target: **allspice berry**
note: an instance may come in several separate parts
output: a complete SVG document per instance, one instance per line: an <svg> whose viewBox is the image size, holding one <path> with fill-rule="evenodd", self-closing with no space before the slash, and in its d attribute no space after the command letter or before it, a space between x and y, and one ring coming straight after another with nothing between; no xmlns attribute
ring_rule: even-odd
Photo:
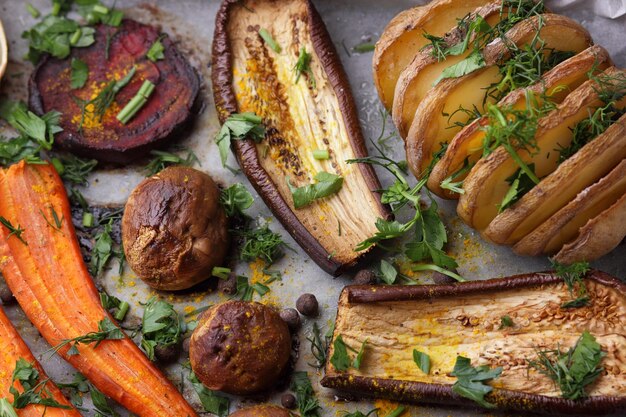
<svg viewBox="0 0 626 417"><path fill-rule="evenodd" d="M289 393L286 393L281 396L281 405L286 408L289 409L295 409L296 405L296 400L295 396Z"/></svg>
<svg viewBox="0 0 626 417"><path fill-rule="evenodd" d="M362 269L354 276L353 280L353 284L360 285L368 285L375 284L376 282L376 276L374 272L368 269Z"/></svg>
<svg viewBox="0 0 626 417"><path fill-rule="evenodd" d="M286 308L281 311L280 314L281 319L286 322L291 332L295 332L299 329L301 325L301 321L300 316L297 310L293 308Z"/></svg>
<svg viewBox="0 0 626 417"><path fill-rule="evenodd" d="M319 305L317 300L314 294L306 293L301 295L298 299L296 303L296 308L299 312L305 316L310 317L316 317L319 312Z"/></svg>

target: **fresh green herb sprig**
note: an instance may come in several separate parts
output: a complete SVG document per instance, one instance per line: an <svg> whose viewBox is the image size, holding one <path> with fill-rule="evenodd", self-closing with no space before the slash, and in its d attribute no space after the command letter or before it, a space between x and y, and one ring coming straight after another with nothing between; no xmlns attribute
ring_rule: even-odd
<svg viewBox="0 0 626 417"><path fill-rule="evenodd" d="M248 112L239 114L231 114L222 126L215 140L219 150L222 164L225 167L232 140L242 140L248 138L253 140L259 144L265 137L266 130L261 117L253 113Z"/></svg>
<svg viewBox="0 0 626 417"><path fill-rule="evenodd" d="M39 371L29 362L22 358L17 360L12 376L12 384L8 391L13 395L13 399L10 410L17 410L22 409L31 404L43 405L45 407L49 407L65 409L70 409L71 407L61 404L54 399L52 395L46 387L49 379L41 379ZM14 385L17 381L23 388L21 393Z"/></svg>
<svg viewBox="0 0 626 417"><path fill-rule="evenodd" d="M271 231L267 225L255 229L238 232L244 240L240 253L241 260L248 261L252 261L258 258L264 260L268 266L272 264L283 255L283 248L290 248L283 240L282 236L278 233Z"/></svg>
<svg viewBox="0 0 626 417"><path fill-rule="evenodd" d="M220 395L208 389L200 382L195 374L191 372L188 378L197 394L205 411L220 417L225 417L229 414L230 404L230 400L226 397Z"/></svg>
<svg viewBox="0 0 626 417"><path fill-rule="evenodd" d="M0 398L0 417L19 417L17 413L8 399L4 398Z"/></svg>
<svg viewBox="0 0 626 417"><path fill-rule="evenodd" d="M457 377L457 381L453 384L452 390L459 395L474 401L483 407L491 409L496 407L484 398L494 389L486 383L498 377L502 371L502 366L492 369L487 365L475 367L471 365L471 360L461 356L457 356L453 371L449 375Z"/></svg>
<svg viewBox="0 0 626 417"><path fill-rule="evenodd" d="M316 174L315 177L316 183L307 185L300 187L293 187L288 176L286 180L289 188L292 195L294 207L297 209L311 205L315 200L327 197L337 193L343 187L343 177L323 171Z"/></svg>
<svg viewBox="0 0 626 417"><path fill-rule="evenodd" d="M186 156L180 156L180 155L165 151L153 150L150 153L153 157L143 170L147 176L153 176L169 166L176 165L191 167L200 162L193 151L182 147L181 152L186 152Z"/></svg>
<svg viewBox="0 0 626 417"><path fill-rule="evenodd" d="M120 328L118 328L107 316L98 323L98 331L90 332L84 335L69 339L65 339L60 343L48 351L57 352L64 347L69 345L70 347L67 353L70 356L80 354L77 347L82 344L85 345L94 344L94 348L96 348L105 340L118 340L126 338L123 332Z"/></svg>
<svg viewBox="0 0 626 417"><path fill-rule="evenodd" d="M103 272L106 265L114 253L114 242L111 236L112 230L113 218L107 223L105 224L103 230L95 236L95 243L91 255L91 259L89 267L91 273L94 277L98 276Z"/></svg>
<svg viewBox="0 0 626 417"><path fill-rule="evenodd" d="M250 284L248 277L240 275L238 275L236 284L237 292L234 296L243 301L252 301L255 293L262 297L270 291L270 288L264 284L260 282Z"/></svg>
<svg viewBox="0 0 626 417"><path fill-rule="evenodd" d="M343 340L342 335L338 335L333 343L333 354L330 361L337 371L345 371L352 367L356 369L360 368L367 344L367 340L363 341L359 350L358 351L346 344ZM356 355L352 361L349 356L348 350L356 354Z"/></svg>
<svg viewBox="0 0 626 417"><path fill-rule="evenodd" d="M64 180L76 185L87 185L88 181L87 179L90 173L94 170L98 163L96 159L82 159L71 154L59 156L51 159L51 162L63 180Z"/></svg>
<svg viewBox="0 0 626 417"><path fill-rule="evenodd" d="M306 372L294 372L292 377L291 390L295 392L296 396L296 403L300 412L300 417L320 417L319 411L322 410L318 400L315 396L313 388Z"/></svg>
<svg viewBox="0 0 626 417"><path fill-rule="evenodd" d="M562 304L560 308L576 308L586 306L589 302L589 296L584 281L585 276L590 270L590 266L588 262L579 262L568 265L561 264L555 261L551 261L556 274L563 279L568 288L572 300Z"/></svg>
<svg viewBox="0 0 626 417"><path fill-rule="evenodd" d="M10 232L6 239L11 238L9 237L14 236L19 240L25 245L28 246L28 244L24 238L23 239L22 234L25 230L18 224L17 228L8 220L0 215L0 224L9 230L9 231Z"/></svg>
<svg viewBox="0 0 626 417"><path fill-rule="evenodd" d="M297 84L302 75L306 74L310 87L316 88L316 82L311 66L313 55L306 51L305 47L301 47L298 58L296 63L293 68L295 75L295 83Z"/></svg>
<svg viewBox="0 0 626 417"><path fill-rule="evenodd" d="M509 188L502 201L498 206L498 212L500 213L513 205L527 193L537 184L527 173L520 168L511 176L506 179L507 183L509 184ZM528 164L529 169L534 175L534 164Z"/></svg>
<svg viewBox="0 0 626 417"><path fill-rule="evenodd" d="M259 35L263 40L273 51L277 53L281 53L282 49L280 45L275 41L271 34L267 29L261 28L258 32Z"/></svg>
<svg viewBox="0 0 626 417"><path fill-rule="evenodd" d="M142 320L142 335L141 346L151 361L155 361L155 349L179 345L185 330L185 323L183 318L179 316L171 304L152 297L148 301L144 308L144 312Z"/></svg>
<svg viewBox="0 0 626 417"><path fill-rule="evenodd" d="M50 214L52 221L51 221L43 210L39 209L39 211L42 216L48 225L54 229L55 230L60 231L64 220L64 216L63 215L60 219L58 215L58 214L52 205L49 206L50 212Z"/></svg>
<svg viewBox="0 0 626 417"><path fill-rule="evenodd" d="M398 417L402 415L406 410L406 407L401 405L397 407L386 416L384 417Z"/></svg>
<svg viewBox="0 0 626 417"><path fill-rule="evenodd" d="M29 50L26 56L27 59L36 64L44 54L49 54L56 58L63 59L68 57L72 47L78 48L91 46L95 41L94 37L95 29L91 27L81 26L76 22L64 16L52 15L48 15L30 29L22 33L22 38L26 39L29 43Z"/></svg>
<svg viewBox="0 0 626 417"><path fill-rule="evenodd" d="M250 193L243 184L237 183L221 191L220 196L220 203L225 210L227 217L239 216L243 216L245 211L251 207L254 201L254 199Z"/></svg>
<svg viewBox="0 0 626 417"><path fill-rule="evenodd" d="M309 365L319 370L325 366L327 359L327 353L330 341L332 337L332 329L322 337L320 327L314 321L311 333L307 338L311 346L311 353L315 359L315 363L309 363Z"/></svg>
<svg viewBox="0 0 626 417"><path fill-rule="evenodd" d="M508 315L505 315L501 317L501 323L499 329L501 330L505 328L512 327L514 327L515 324L512 318Z"/></svg>
<svg viewBox="0 0 626 417"><path fill-rule="evenodd" d="M365 414L362 412L357 410L357 411L351 413L347 413L342 416L343 417L368 417L373 414L376 414L377 416L378 408L374 408Z"/></svg>
<svg viewBox="0 0 626 417"><path fill-rule="evenodd" d="M164 47L161 41L164 36L160 36L151 46L146 53L146 57L152 62L156 62L165 58L164 53Z"/></svg>
<svg viewBox="0 0 626 417"><path fill-rule="evenodd" d="M87 81L89 74L89 68L87 64L83 61L78 58L73 57L71 61L71 74L70 87L73 89L79 89L83 87Z"/></svg>
<svg viewBox="0 0 626 417"><path fill-rule="evenodd" d="M430 372L431 364L429 355L426 354L414 348L413 353L413 359L416 364L424 374L428 375Z"/></svg>
<svg viewBox="0 0 626 417"><path fill-rule="evenodd" d="M565 352L561 351L560 346L553 350L537 350L537 359L529 361L529 367L533 368L550 378L560 388L563 398L576 401L587 397L586 387L594 382L603 373L603 368L599 366L602 359L606 354L602 351L601 346L589 332L585 330L575 345Z"/></svg>
<svg viewBox="0 0 626 417"><path fill-rule="evenodd" d="M105 292L100 292L99 294L101 303L104 309L112 313L115 319L119 321L123 321L130 307L129 303L118 298L110 295Z"/></svg>

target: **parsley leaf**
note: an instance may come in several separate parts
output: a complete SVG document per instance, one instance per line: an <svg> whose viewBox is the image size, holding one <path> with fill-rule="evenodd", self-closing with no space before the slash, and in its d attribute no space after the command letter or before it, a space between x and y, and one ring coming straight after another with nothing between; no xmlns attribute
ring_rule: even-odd
<svg viewBox="0 0 626 417"><path fill-rule="evenodd" d="M251 207L254 201L253 197L243 184L237 183L221 191L220 196L220 204L223 206L228 217L238 216L242 216L247 209Z"/></svg>
<svg viewBox="0 0 626 417"><path fill-rule="evenodd" d="M442 250L447 240L447 235L445 227L437 212L437 205L433 202L427 210L417 211L421 214L417 220L416 225L416 234L415 239L407 244L405 253L408 258L415 262L418 262L430 259L438 266L449 269L455 269L458 265L455 260L449 256Z"/></svg>
<svg viewBox="0 0 626 417"><path fill-rule="evenodd" d="M594 336L585 330L575 345L566 352L562 352L559 348L552 350L545 350L537 351L538 358L529 362L529 366L534 368L554 381L559 387L564 398L572 400L578 400L588 397L585 388L596 380L602 373L604 369L599 366L601 359L606 355L601 349Z"/></svg>
<svg viewBox="0 0 626 417"><path fill-rule="evenodd" d="M300 417L320 417L319 412L321 408L313 390L311 383L306 372L294 372L292 382L290 387L292 391L294 391L296 395L296 400L300 413Z"/></svg>
<svg viewBox="0 0 626 417"><path fill-rule="evenodd" d="M67 409L72 408L61 404L54 399L46 388L46 384L50 379L40 380L40 372L30 363L21 357L16 363L12 376L13 385L9 388L9 392L13 395L13 400L12 409L21 409L31 404L39 404L48 407ZM21 394L14 385L18 381L23 390Z"/></svg>
<svg viewBox="0 0 626 417"><path fill-rule="evenodd" d="M88 78L89 74L89 69L87 64L83 61L79 59L74 57L71 61L71 81L70 85L72 89L77 89L82 88L85 84Z"/></svg>
<svg viewBox="0 0 626 417"><path fill-rule="evenodd" d="M205 411L216 415L219 417L224 417L229 414L230 404L230 400L226 397L219 395L205 387L198 379L192 371L189 376L189 379L200 400Z"/></svg>
<svg viewBox="0 0 626 417"><path fill-rule="evenodd" d="M110 258L114 253L113 246L114 242L111 236L112 230L113 218L106 223L103 230L95 236L95 243L92 251L89 269L91 274L95 277L99 276L103 271Z"/></svg>
<svg viewBox="0 0 626 417"><path fill-rule="evenodd" d="M361 364L367 343L367 339L362 343L361 348L357 351L346 344L343 340L342 335L338 335L333 343L333 354L330 361L337 371L345 371L352 367L359 370ZM356 357L351 361L347 350L349 350L356 353Z"/></svg>
<svg viewBox="0 0 626 417"><path fill-rule="evenodd" d="M423 373L424 372L427 376L430 372L430 367L431 367L429 355L426 354L415 349L413 351L413 357L414 361Z"/></svg>
<svg viewBox="0 0 626 417"><path fill-rule="evenodd" d="M93 385L89 384L90 394L92 402L96 412L96 417L119 417L119 414L113 410L107 399L105 395Z"/></svg>
<svg viewBox="0 0 626 417"><path fill-rule="evenodd" d="M317 182L313 184L306 185L301 187L293 187L288 177L287 178L287 183L292 195L294 206L297 209L310 205L315 200L330 196L338 192L343 187L343 177L323 171L316 174L314 178Z"/></svg>
<svg viewBox="0 0 626 417"><path fill-rule="evenodd" d="M486 365L475 367L471 366L471 360L462 356L457 356L453 371L449 375L457 377L457 381L453 385L452 390L459 395L472 400L486 408L495 408L495 405L486 401L484 397L494 389L485 383L501 375L502 367L491 369Z"/></svg>
<svg viewBox="0 0 626 417"><path fill-rule="evenodd" d="M187 151L187 155L183 157L176 154L164 151L153 150L149 153L154 156L154 157L144 169L146 176L151 176L158 173L167 167L173 165L179 165L191 167L200 161L198 159L193 151L184 148L180 151Z"/></svg>
<svg viewBox="0 0 626 417"><path fill-rule="evenodd" d="M468 57L461 61L444 69L440 75L433 84L433 86L437 85L442 80L448 78L457 78L471 73L481 68L485 67L486 64L481 52L475 51L468 56Z"/></svg>
<svg viewBox="0 0 626 417"><path fill-rule="evenodd" d="M151 297L145 306L142 322L142 335L141 346L151 361L155 361L155 348L162 347L176 346L181 342L185 327L184 321L169 303L156 299L156 297Z"/></svg>
<svg viewBox="0 0 626 417"><path fill-rule="evenodd" d="M258 144L264 139L266 130L262 122L262 118L253 113L247 112L239 114L231 114L222 126L215 140L219 150L222 166L226 166L226 163L232 140L243 140L248 138L253 140Z"/></svg>
<svg viewBox="0 0 626 417"><path fill-rule="evenodd" d="M85 47L89 46L95 42L94 35L96 29L89 27L80 27L76 21L60 16L48 15L29 30L22 33L22 38L29 40L29 49L27 57L32 63L37 63L43 54L47 53L56 58L64 59L69 56L71 47Z"/></svg>
<svg viewBox="0 0 626 417"><path fill-rule="evenodd" d="M536 184L528 174L520 168L513 175L506 179L510 186L502 201L498 206L498 212L500 213L513 205L533 188ZM529 164L528 167L534 174L534 164Z"/></svg>
<svg viewBox="0 0 626 417"><path fill-rule="evenodd" d="M146 56L149 60L153 62L157 62L159 60L163 60L164 58L164 47L161 41L162 37L159 37L151 46L148 51L147 50Z"/></svg>
<svg viewBox="0 0 626 417"><path fill-rule="evenodd" d="M385 283L390 285L394 284L398 276L398 272L394 266L390 263L385 260L381 260L380 267L380 273L381 271L380 277Z"/></svg>

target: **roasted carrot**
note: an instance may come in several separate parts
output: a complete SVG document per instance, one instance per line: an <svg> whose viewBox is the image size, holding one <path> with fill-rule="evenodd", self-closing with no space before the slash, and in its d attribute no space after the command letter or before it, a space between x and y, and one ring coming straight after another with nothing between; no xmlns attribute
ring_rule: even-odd
<svg viewBox="0 0 626 417"><path fill-rule="evenodd" d="M51 165L29 165L22 162L0 172L0 215L21 232L12 234L9 228L0 225L0 271L25 313L50 345L57 346L63 341L98 331L98 323L106 318L112 319L101 305L98 292L83 260L72 223L69 202L61 179ZM198 415L172 384L147 358L129 338L105 340L98 344L82 344L77 346L78 354L69 354L70 345L65 345L57 352L86 377L94 386L138 416L153 417L189 417ZM60 227L51 221L53 210L61 221Z"/></svg>
<svg viewBox="0 0 626 417"><path fill-rule="evenodd" d="M39 381L44 382L47 378L45 373L29 349L5 314L3 308L0 308L0 398L7 398L10 403L13 397L9 390L13 382L12 375L18 360L22 359L28 362L38 371L40 376ZM47 407L32 404L20 409L16 410L19 417L41 417L45 412L45 416L50 417L81 417L81 415L67 400L53 382L49 381L44 384L46 394L46 398L51 398L63 406L71 408ZM14 386L21 392L22 388L17 381Z"/></svg>

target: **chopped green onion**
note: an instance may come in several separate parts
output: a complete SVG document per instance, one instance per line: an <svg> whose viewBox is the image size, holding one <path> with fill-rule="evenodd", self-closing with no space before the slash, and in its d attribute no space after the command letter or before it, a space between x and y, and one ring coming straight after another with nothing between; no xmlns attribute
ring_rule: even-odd
<svg viewBox="0 0 626 417"><path fill-rule="evenodd" d="M328 160L329 158L329 151L325 149L316 149L318 150L313 150L313 155L314 159L319 160Z"/></svg>
<svg viewBox="0 0 626 417"><path fill-rule="evenodd" d="M94 4L92 11L98 13L103 14L105 15L109 13L109 9L105 6L97 4L95 6Z"/></svg>
<svg viewBox="0 0 626 417"><path fill-rule="evenodd" d="M83 215L82 223L84 227L93 227L94 223L94 218L93 214L89 212L85 212Z"/></svg>
<svg viewBox="0 0 626 417"><path fill-rule="evenodd" d="M129 102L118 114L116 117L123 125L127 124L146 103L153 92L156 86L150 81L146 79L137 93Z"/></svg>
<svg viewBox="0 0 626 417"><path fill-rule="evenodd" d="M373 43L366 42L356 45L352 48L353 52L360 53L365 53L370 52L375 50L375 44Z"/></svg>
<svg viewBox="0 0 626 417"><path fill-rule="evenodd" d="M79 41L81 39L82 33L82 29L80 28L78 28L74 33L70 39L70 45L76 45Z"/></svg>
<svg viewBox="0 0 626 417"><path fill-rule="evenodd" d="M52 158L51 161L52 164L55 169L60 176L65 172L65 167L59 158Z"/></svg>
<svg viewBox="0 0 626 417"><path fill-rule="evenodd" d="M32 17L36 19L40 17L40 11L29 3L27 3L26 7L28 12L30 13Z"/></svg>
<svg viewBox="0 0 626 417"><path fill-rule="evenodd" d="M212 273L211 275L219 278L224 280L229 278L229 274L231 273L231 269L230 268L222 267L215 267L212 269Z"/></svg>
<svg viewBox="0 0 626 417"><path fill-rule="evenodd" d="M61 6L60 2L53 2L53 5L51 13L54 16L58 16L61 10Z"/></svg>
<svg viewBox="0 0 626 417"><path fill-rule="evenodd" d="M128 311L130 306L128 302L124 301L122 302L121 302L118 308L118 310L114 316L115 319L119 321L123 321Z"/></svg>
<svg viewBox="0 0 626 417"><path fill-rule="evenodd" d="M275 41L270 33L266 29L262 28L258 32L261 37L269 47L277 53L280 53L282 50L281 46Z"/></svg>

